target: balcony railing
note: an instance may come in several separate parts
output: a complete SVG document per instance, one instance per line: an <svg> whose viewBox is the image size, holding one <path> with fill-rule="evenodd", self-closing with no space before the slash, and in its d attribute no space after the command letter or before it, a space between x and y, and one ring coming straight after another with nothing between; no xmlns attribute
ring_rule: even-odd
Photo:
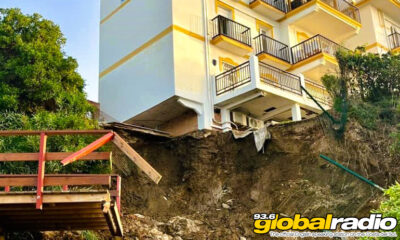
<svg viewBox="0 0 400 240"><path fill-rule="evenodd" d="M296 94L302 95L300 77L297 76L290 73L274 67L260 62L259 64L260 76L261 82L292 92Z"/></svg>
<svg viewBox="0 0 400 240"><path fill-rule="evenodd" d="M329 94L324 86L307 79L305 79L305 87L310 94L318 101L324 104L330 105L331 103L331 99Z"/></svg>
<svg viewBox="0 0 400 240"><path fill-rule="evenodd" d="M293 64L294 64L309 58L320 53L326 53L330 55L334 56L338 50L343 47L336 43L320 35L317 35L300 43L291 48L292 58Z"/></svg>
<svg viewBox="0 0 400 240"><path fill-rule="evenodd" d="M390 49L392 50L400 47L400 33L395 33L397 32L393 33L388 36Z"/></svg>
<svg viewBox="0 0 400 240"><path fill-rule="evenodd" d="M265 53L275 57L284 61L290 63L290 52L289 47L285 44L280 42L265 35L262 34L255 38L255 45L256 55L260 54Z"/></svg>
<svg viewBox="0 0 400 240"><path fill-rule="evenodd" d="M337 10L354 20L358 22L361 22L360 14L359 9L352 4L345 0L320 0L323 2L333 8ZM297 8L313 0L293 0L289 5L289 11Z"/></svg>
<svg viewBox="0 0 400 240"><path fill-rule="evenodd" d="M286 0L260 0L263 2L281 11L286 13L287 11L287 7ZM253 1L254 2L258 0L254 0L250 1L250 5Z"/></svg>
<svg viewBox="0 0 400 240"><path fill-rule="evenodd" d="M214 38L222 35L223 36L228 37L235 40L240 42L248 46L251 46L251 33L250 28L243 25L225 17L219 15L212 20L212 38Z"/></svg>
<svg viewBox="0 0 400 240"><path fill-rule="evenodd" d="M217 96L234 89L247 83L251 82L250 65L249 61L244 63L233 68L231 69L230 70L216 76L215 80L216 88L216 94Z"/></svg>

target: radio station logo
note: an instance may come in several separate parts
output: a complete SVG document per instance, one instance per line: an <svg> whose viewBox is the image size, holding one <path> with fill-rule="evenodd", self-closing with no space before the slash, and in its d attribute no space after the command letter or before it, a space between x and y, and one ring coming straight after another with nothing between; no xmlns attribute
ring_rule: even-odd
<svg viewBox="0 0 400 240"><path fill-rule="evenodd" d="M368 217L362 218L350 217L342 218L336 218L331 214L327 214L326 217L318 217L312 218L302 217L301 214L295 214L293 218L287 217L282 217L278 214L272 213L273 214L258 213L253 215L254 223L254 233L259 234L266 234L272 231L317 231L321 232L344 231L389 231L394 230L397 225L397 219L390 217L382 218L382 214L372 214Z"/></svg>

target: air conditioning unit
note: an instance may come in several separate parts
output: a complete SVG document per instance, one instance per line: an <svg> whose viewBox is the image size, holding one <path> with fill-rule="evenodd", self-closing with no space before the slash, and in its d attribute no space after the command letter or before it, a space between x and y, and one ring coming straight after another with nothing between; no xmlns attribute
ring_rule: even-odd
<svg viewBox="0 0 400 240"><path fill-rule="evenodd" d="M238 112L232 112L232 119L234 123L246 126L247 124L247 122L246 115L242 113Z"/></svg>
<svg viewBox="0 0 400 240"><path fill-rule="evenodd" d="M260 120L253 118L250 117L248 118L249 122L248 120L249 124L249 127L256 129L260 129L260 128L264 127L264 122Z"/></svg>

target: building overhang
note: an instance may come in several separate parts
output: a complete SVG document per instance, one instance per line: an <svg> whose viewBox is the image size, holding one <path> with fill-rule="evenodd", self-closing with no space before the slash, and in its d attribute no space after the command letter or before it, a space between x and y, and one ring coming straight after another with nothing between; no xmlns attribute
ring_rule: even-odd
<svg viewBox="0 0 400 240"><path fill-rule="evenodd" d="M249 7L255 11L265 16L267 16L273 20L277 20L282 18L285 16L285 12L280 10L269 4L268 4L261 0L255 0L249 4Z"/></svg>
<svg viewBox="0 0 400 240"><path fill-rule="evenodd" d="M313 80L320 83L320 78L326 74L336 74L338 67L338 63L335 57L329 54L324 53L320 53L297 63L292 66L288 71L295 73L302 73L305 77L305 78Z"/></svg>
<svg viewBox="0 0 400 240"><path fill-rule="evenodd" d="M358 33L361 28L361 23L332 7L320 0L313 0L287 13L285 17L278 21L284 21L288 24L304 30L311 33L317 33L323 35L332 40L339 42ZM354 13L355 15L359 13Z"/></svg>
<svg viewBox="0 0 400 240"><path fill-rule="evenodd" d="M241 42L228 37L226 36L221 35L214 37L211 41L211 43L221 48L231 52L237 55L244 56L248 54L253 51L253 48Z"/></svg>
<svg viewBox="0 0 400 240"><path fill-rule="evenodd" d="M357 3L356 4L357 7L361 7L366 6L370 4L376 8L387 14L389 16L394 20L396 21L400 21L400 14L398 14L400 7L400 1L398 0L362 0Z"/></svg>

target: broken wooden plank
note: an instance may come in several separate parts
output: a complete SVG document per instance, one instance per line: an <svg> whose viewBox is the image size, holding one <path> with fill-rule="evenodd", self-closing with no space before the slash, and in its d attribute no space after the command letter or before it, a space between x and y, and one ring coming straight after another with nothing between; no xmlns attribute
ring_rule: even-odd
<svg viewBox="0 0 400 240"><path fill-rule="evenodd" d="M69 156L60 162L64 165L64 166L77 160L89 154L102 146L108 142L113 138L114 134L113 132L109 132L109 133L98 139L87 146Z"/></svg>
<svg viewBox="0 0 400 240"><path fill-rule="evenodd" d="M112 140L114 144L132 160L145 174L157 184L158 184L162 177L153 167L134 150L131 146L116 133L114 133L114 136Z"/></svg>
<svg viewBox="0 0 400 240"><path fill-rule="evenodd" d="M0 153L0 161L38 161L39 159L39 153ZM110 160L111 158L111 152L92 152L87 155L80 158L82 160ZM73 154L73 152L47 152L46 155L46 161L53 161L62 160L69 156Z"/></svg>

